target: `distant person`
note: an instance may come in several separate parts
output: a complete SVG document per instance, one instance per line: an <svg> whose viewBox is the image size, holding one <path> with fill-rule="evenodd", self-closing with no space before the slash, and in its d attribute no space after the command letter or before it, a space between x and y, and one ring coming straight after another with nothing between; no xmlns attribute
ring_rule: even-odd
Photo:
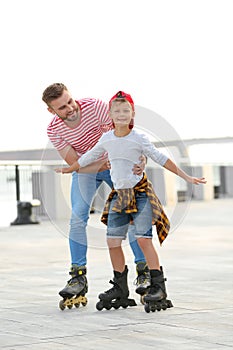
<svg viewBox="0 0 233 350"><path fill-rule="evenodd" d="M110 172L114 188L110 194L103 212L102 221L107 224L107 241L114 275L112 288L99 295L100 301L97 305L98 309L124 306L132 305L132 300L128 299L129 293L127 278L128 269L125 263L125 259L121 244L126 235L130 223L133 219L135 230L135 235L139 245L144 253L150 274L151 282L144 299L146 303L145 310L149 312L150 308L165 309L172 306L171 302L166 300L167 296L163 272L160 266L159 258L152 241L152 223L156 225L158 237L161 244L166 237L170 228L169 221L152 187L145 174L140 175L134 174L131 170L136 161L143 154L170 171L192 184L203 184L207 181L203 178L193 177L184 172L165 155L158 151L146 136L133 130L135 112L132 97L120 90L109 102L109 113L115 129L104 133L94 147L73 163L70 167L56 169L57 172L68 173L78 171L92 163L107 151L111 167Z"/></svg>
<svg viewBox="0 0 233 350"><path fill-rule="evenodd" d="M63 159L70 165L78 159L95 145L104 132L111 130L113 128L112 121L108 113L108 104L96 98L87 98L74 100L71 94L65 85L61 83L54 83L46 88L43 93L42 99L47 105L49 112L53 114L53 117L47 128L48 137ZM86 276L87 252L87 243L86 228L89 217L90 207L97 190L101 183L106 182L112 189L112 183L108 165L106 155L101 154L98 160L92 164L72 174L71 197L72 211L70 225L69 239L71 259L71 268L70 272L71 278L65 287L58 293L65 299L81 293L84 294L88 291L88 285ZM134 236L134 226L130 225L130 244L135 257L136 269L139 275L137 279L137 288L146 289L150 282L145 258ZM132 166L132 170L137 176L141 175L145 167L145 156L144 159L136 160Z"/></svg>

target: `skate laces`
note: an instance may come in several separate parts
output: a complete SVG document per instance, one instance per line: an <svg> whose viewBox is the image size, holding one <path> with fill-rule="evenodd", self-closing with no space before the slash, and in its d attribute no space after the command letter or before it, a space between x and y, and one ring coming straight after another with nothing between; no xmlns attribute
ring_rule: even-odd
<svg viewBox="0 0 233 350"><path fill-rule="evenodd" d="M150 279L148 274L146 273L141 273L143 274L139 274L134 281L134 285L141 285L145 284L150 283Z"/></svg>
<svg viewBox="0 0 233 350"><path fill-rule="evenodd" d="M71 286L75 284L85 284L85 278L82 274L81 276L75 276L68 280L67 283L70 287Z"/></svg>

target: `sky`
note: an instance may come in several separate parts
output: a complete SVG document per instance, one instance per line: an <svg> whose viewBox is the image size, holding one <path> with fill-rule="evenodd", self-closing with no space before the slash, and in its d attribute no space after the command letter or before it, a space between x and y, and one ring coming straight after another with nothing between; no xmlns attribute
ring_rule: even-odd
<svg viewBox="0 0 233 350"><path fill-rule="evenodd" d="M0 22L1 44L0 69L1 85L0 89L1 103L0 150L43 148L48 144L46 129L51 117L41 99L42 92L50 83L61 82L66 84L76 99L87 97L97 97L107 101L118 91L122 90L131 94L136 105L152 110L166 120L182 139L233 136L232 120L233 112L233 48L233 0L143 0L121 0L117 1L107 0L43 0L39 1L23 0L9 0L0 2Z"/></svg>

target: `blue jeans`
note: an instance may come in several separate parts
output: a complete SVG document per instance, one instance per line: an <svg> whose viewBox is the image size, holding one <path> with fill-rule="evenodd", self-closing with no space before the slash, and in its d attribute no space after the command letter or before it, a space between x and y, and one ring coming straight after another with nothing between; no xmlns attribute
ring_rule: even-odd
<svg viewBox="0 0 233 350"><path fill-rule="evenodd" d="M84 266L87 262L86 258L87 250L87 240L86 229L91 205L95 194L98 188L103 181L107 183L112 189L112 183L109 170L108 170L95 174L84 174L76 172L72 173L71 198L72 212L70 223L70 228L69 239L71 258L71 263L80 266ZM135 258L135 263L146 260L139 246L135 237L135 230L134 225L130 225L128 232L129 241Z"/></svg>

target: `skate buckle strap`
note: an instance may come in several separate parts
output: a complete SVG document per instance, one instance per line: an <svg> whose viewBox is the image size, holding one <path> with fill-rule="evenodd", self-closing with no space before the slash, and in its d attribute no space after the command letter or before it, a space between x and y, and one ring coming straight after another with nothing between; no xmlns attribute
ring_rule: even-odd
<svg viewBox="0 0 233 350"><path fill-rule="evenodd" d="M80 267L72 267L70 272L68 273L72 276L77 276L86 275L86 267L84 266Z"/></svg>
<svg viewBox="0 0 233 350"><path fill-rule="evenodd" d="M114 292L114 288L118 288L119 289L120 288L118 284L115 282L111 280L108 282L113 285L113 286L115 286L110 289L106 291L105 292L105 293L110 294L113 292Z"/></svg>

